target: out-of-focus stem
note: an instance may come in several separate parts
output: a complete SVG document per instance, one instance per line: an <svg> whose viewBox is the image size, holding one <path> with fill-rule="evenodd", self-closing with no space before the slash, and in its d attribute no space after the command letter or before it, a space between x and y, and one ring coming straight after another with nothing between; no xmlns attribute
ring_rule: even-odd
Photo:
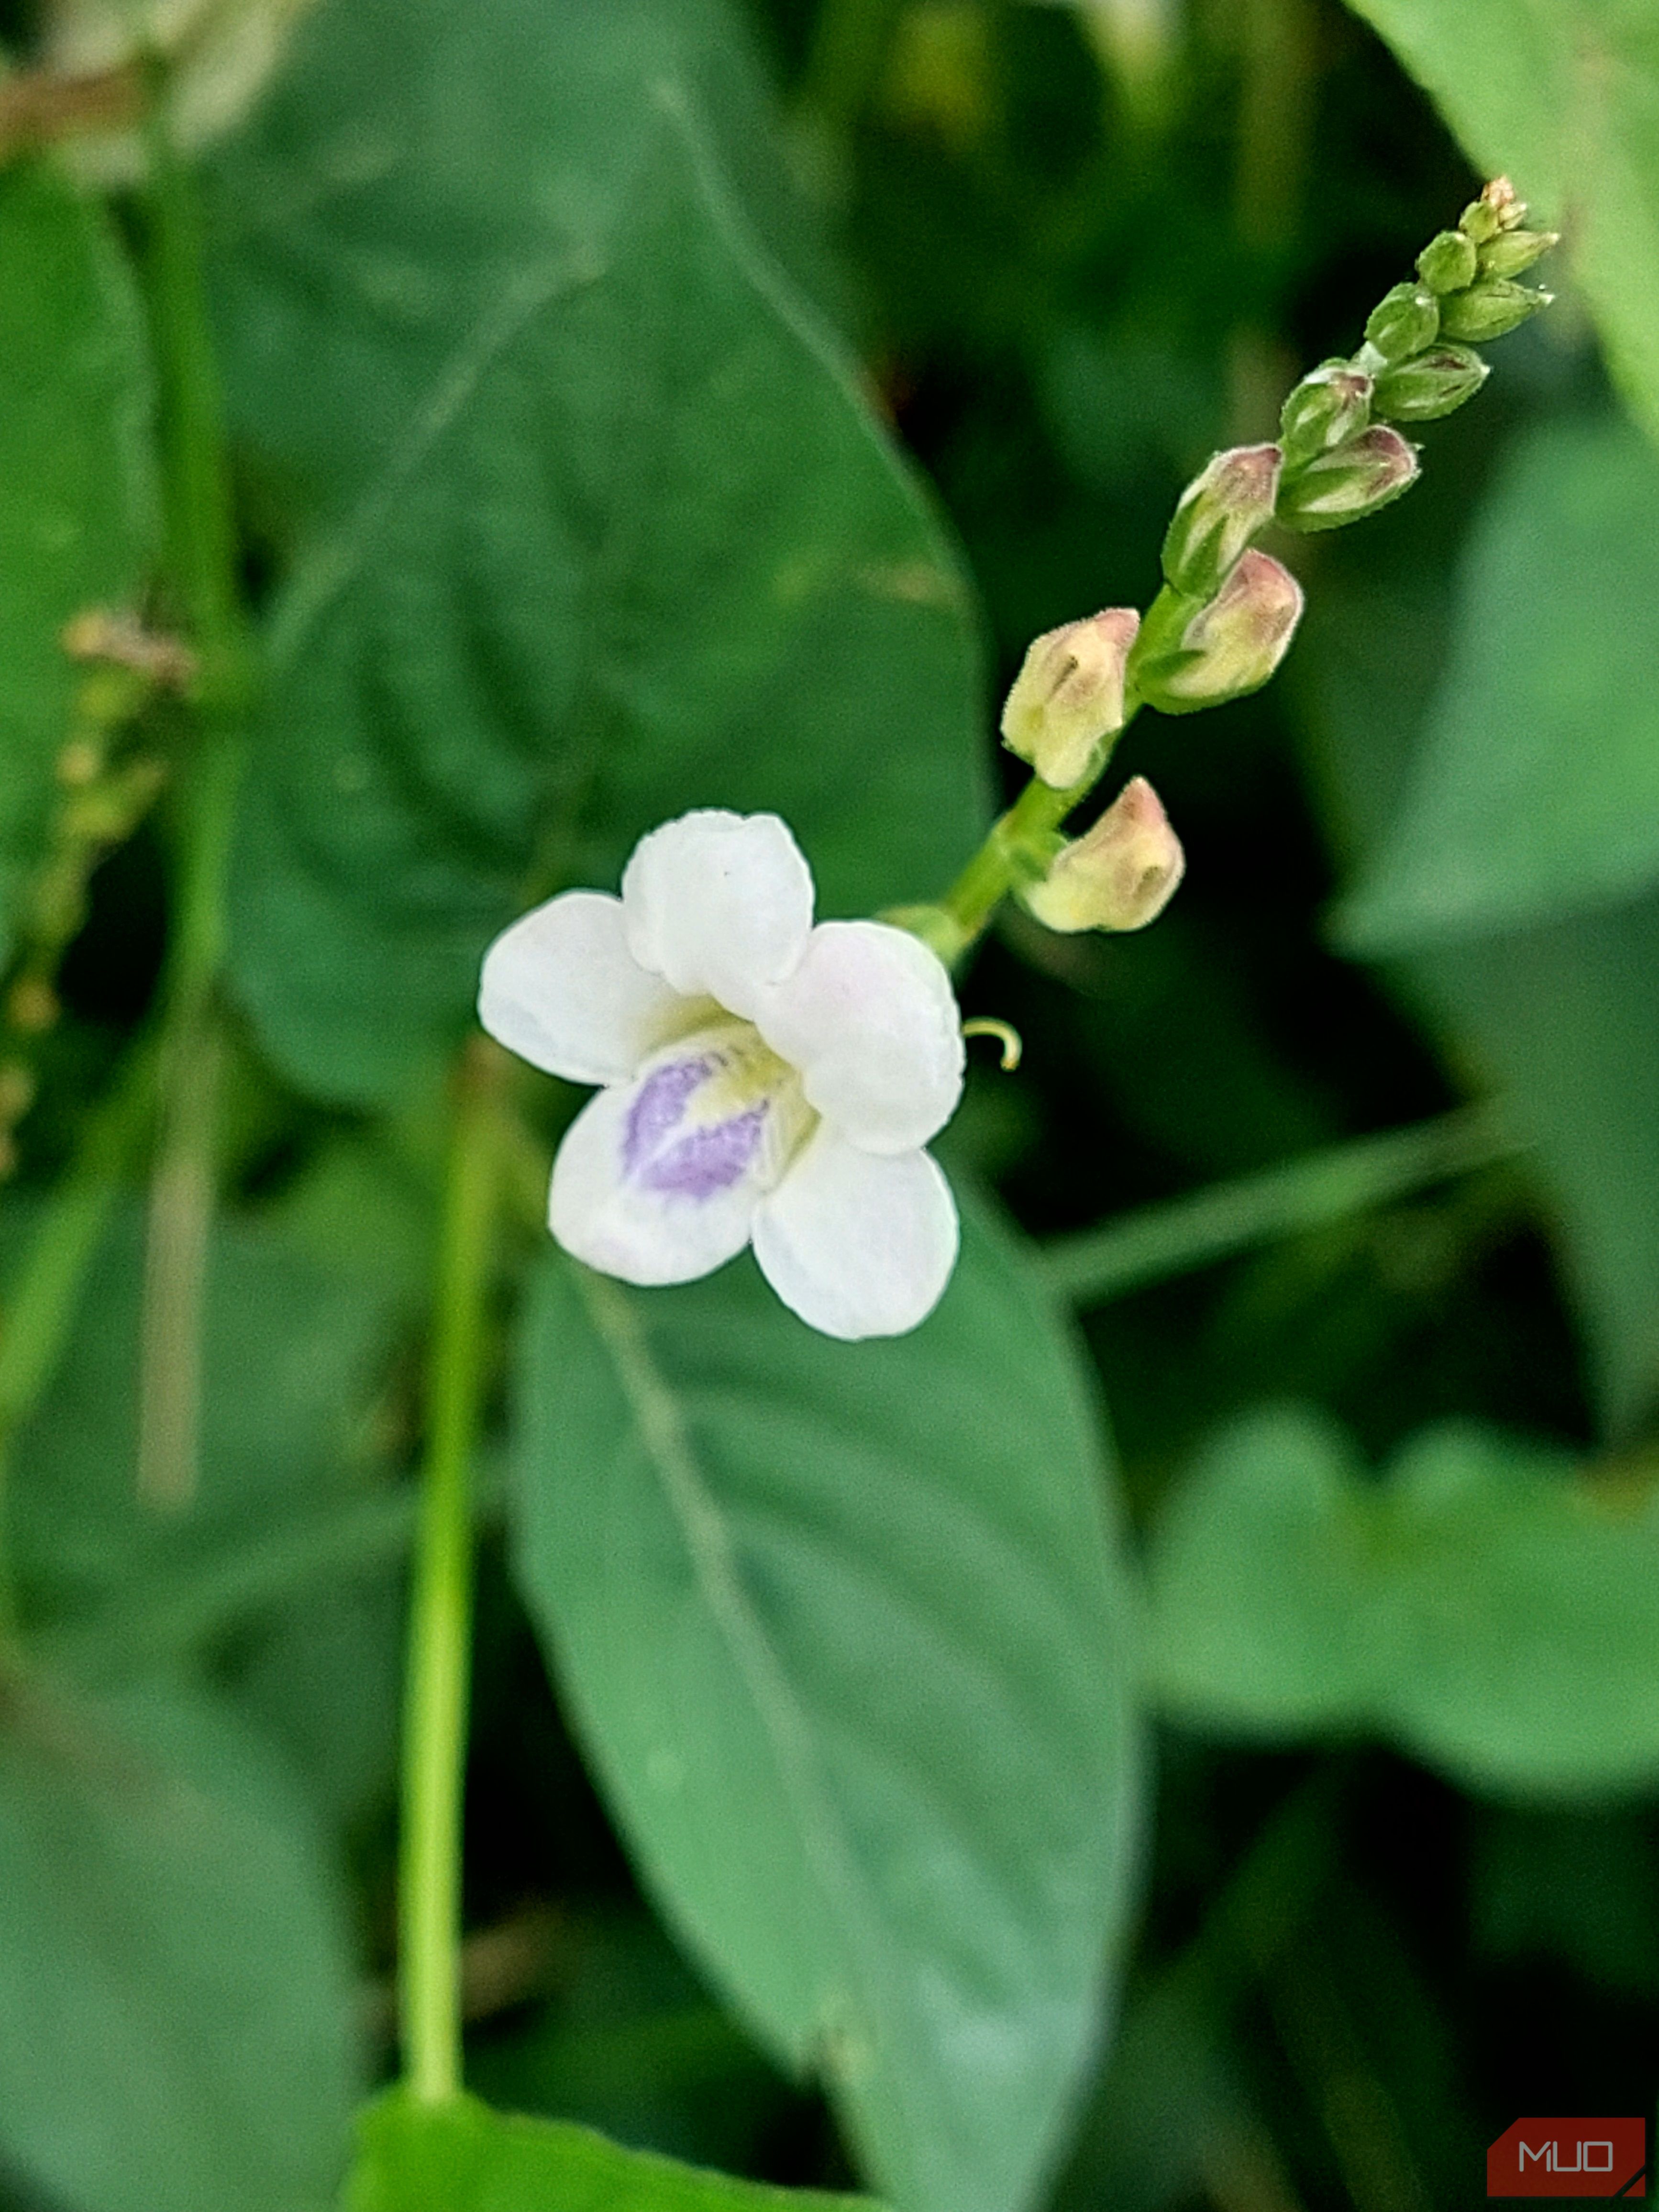
<svg viewBox="0 0 1659 2212"><path fill-rule="evenodd" d="M1101 1225L1049 1242L1042 1255L1042 1273L1055 1294L1080 1307L1091 1306L1271 1242L1312 1231L1516 1154L1522 1144L1486 1111L1467 1109L1407 1127L1355 1139L1267 1170L1130 1212Z"/></svg>
<svg viewBox="0 0 1659 2212"><path fill-rule="evenodd" d="M497 1122L500 1061L495 1048L478 1037L463 1060L452 1136L429 1354L427 1429L404 1704L399 1898L399 1995L405 2080L416 2099L438 2104L459 2094L462 2083L460 1978L462 1828L471 1609L471 1463L483 1413L485 1307L501 1152Z"/></svg>
<svg viewBox="0 0 1659 2212"><path fill-rule="evenodd" d="M1244 0L1240 13L1242 53L1234 185L1234 228L1245 252L1270 261L1284 255L1296 238L1304 195L1316 107L1317 24L1310 0ZM1255 323L1244 322L1233 330L1229 343L1229 438L1244 443L1274 434L1280 399L1294 372L1282 341Z"/></svg>
<svg viewBox="0 0 1659 2212"><path fill-rule="evenodd" d="M215 991L222 960L225 888L250 687L250 657L238 586L235 536L218 378L209 325L196 195L171 140L165 76L157 65L155 94L147 112L146 271L160 386L169 572L198 661L190 695L196 725L174 816L177 856L172 933L164 981L160 1129L151 1191L141 1349L139 1490L157 1504L181 1505L194 1493L198 1442L203 1302L215 1194L216 1096L223 1044Z"/></svg>
<svg viewBox="0 0 1659 2212"><path fill-rule="evenodd" d="M16 1429L34 1408L53 1376L76 1310L83 1280L119 1191L138 1156L151 1109L155 1078L154 1052L143 1045L131 1054L112 1090L91 1113L73 1164L46 1205L21 1265L0 1296L0 1646L13 1626L13 1606L5 1534L7 1459Z"/></svg>

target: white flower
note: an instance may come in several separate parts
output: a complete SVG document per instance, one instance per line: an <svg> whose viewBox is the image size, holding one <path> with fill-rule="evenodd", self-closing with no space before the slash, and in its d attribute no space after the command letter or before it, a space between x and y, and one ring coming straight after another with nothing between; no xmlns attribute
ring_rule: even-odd
<svg viewBox="0 0 1659 2212"><path fill-rule="evenodd" d="M813 879L789 830L776 816L707 810L690 812L641 839L625 868L621 898L586 890L565 893L525 915L493 943L483 960L478 1016L491 1035L534 1066L571 1080L605 1085L567 1131L553 1168L549 1225L562 1246L590 1266L638 1285L665 1285L702 1277L752 1243L759 1267L786 1304L819 1331L848 1340L907 1332L930 1312L946 1285L957 1252L957 1212L945 1176L923 1147L951 1115L962 1089L964 1047L947 972L933 951L902 930L872 921L813 924Z"/></svg>

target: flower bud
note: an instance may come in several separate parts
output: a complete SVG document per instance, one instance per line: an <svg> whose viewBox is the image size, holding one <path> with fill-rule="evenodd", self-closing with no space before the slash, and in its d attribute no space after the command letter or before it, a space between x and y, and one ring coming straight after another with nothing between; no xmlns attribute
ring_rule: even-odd
<svg viewBox="0 0 1659 2212"><path fill-rule="evenodd" d="M43 47L47 64L58 75L82 78L140 65L152 53L169 61L171 125L181 148L191 152L225 135L252 106L283 58L291 27L313 0L48 0ZM143 174L145 157L141 136L136 129L86 133L72 149L74 163L94 181L106 185L130 183Z"/></svg>
<svg viewBox="0 0 1659 2212"><path fill-rule="evenodd" d="M1436 295L1458 291L1474 281L1478 269L1477 250L1474 241L1462 230L1449 230L1439 233L1418 257L1416 265L1423 284Z"/></svg>
<svg viewBox="0 0 1659 2212"><path fill-rule="evenodd" d="M1133 673L1136 688L1146 702L1165 714L1178 714L1225 702L1258 689L1272 677L1287 649L1302 611L1303 594L1295 580L1277 561L1253 549L1243 556L1213 600L1194 610L1177 599L1153 609L1142 639L1152 645L1144 659L1138 653Z"/></svg>
<svg viewBox="0 0 1659 2212"><path fill-rule="evenodd" d="M1205 599L1212 594L1233 567L1255 532L1273 517L1282 459L1279 448L1273 444L1231 449L1215 455L1182 495L1162 548L1164 575L1175 590Z"/></svg>
<svg viewBox="0 0 1659 2212"><path fill-rule="evenodd" d="M1390 428L1378 423L1342 448L1307 463L1283 484L1277 519L1285 526L1304 532L1335 527L1373 513L1406 490L1419 472L1416 448Z"/></svg>
<svg viewBox="0 0 1659 2212"><path fill-rule="evenodd" d="M1285 466L1293 467L1319 453L1341 444L1367 426L1373 390L1370 378L1348 362L1328 362L1306 377L1289 394L1281 414L1281 446Z"/></svg>
<svg viewBox="0 0 1659 2212"><path fill-rule="evenodd" d="M1502 234L1480 249L1478 259L1480 276L1490 278L1511 279L1525 271L1559 242L1559 234L1551 231L1534 232L1522 229Z"/></svg>
<svg viewBox="0 0 1659 2212"><path fill-rule="evenodd" d="M1443 329L1447 337L1480 344L1505 334L1553 301L1553 295L1504 279L1482 279L1467 291L1453 297L1443 304Z"/></svg>
<svg viewBox="0 0 1659 2212"><path fill-rule="evenodd" d="M1125 667L1140 623L1137 611L1116 607L1048 632L1032 641L1005 704L1000 726L1006 745L1032 765L1042 781L1063 790L1081 781L1091 769L1098 744L1124 725Z"/></svg>
<svg viewBox="0 0 1659 2212"><path fill-rule="evenodd" d="M1365 340L1390 365L1425 349L1433 342L1440 328L1440 313L1434 295L1421 284L1402 283L1393 287L1373 311L1365 325Z"/></svg>
<svg viewBox="0 0 1659 2212"><path fill-rule="evenodd" d="M1525 221L1527 208L1507 176L1488 181L1478 200L1465 210L1458 226L1480 247L1504 233L1519 229Z"/></svg>
<svg viewBox="0 0 1659 2212"><path fill-rule="evenodd" d="M1489 374L1489 365L1466 347L1444 342L1388 371L1376 380L1376 412L1386 421L1413 422L1436 419L1454 411L1479 390Z"/></svg>
<svg viewBox="0 0 1659 2212"><path fill-rule="evenodd" d="M1090 929L1127 931L1145 927L1165 908L1184 874L1184 852L1152 786L1142 777L1135 777L1083 837L1061 848L1046 878L1019 891L1023 904L1048 927L1067 934Z"/></svg>

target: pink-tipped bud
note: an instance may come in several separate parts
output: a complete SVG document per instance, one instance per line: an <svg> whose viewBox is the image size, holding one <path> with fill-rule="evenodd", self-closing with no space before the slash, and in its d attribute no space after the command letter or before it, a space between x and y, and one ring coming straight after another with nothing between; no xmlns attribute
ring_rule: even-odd
<svg viewBox="0 0 1659 2212"><path fill-rule="evenodd" d="M1419 475L1418 450L1392 428L1375 424L1346 445L1308 461L1287 477L1281 488L1278 520L1288 527L1305 532L1336 527L1371 514L1405 491Z"/></svg>
<svg viewBox="0 0 1659 2212"><path fill-rule="evenodd" d="M1157 637L1144 662L1138 656L1134 680L1142 697L1161 712L1177 714L1220 704L1257 690L1271 678L1287 651L1303 609L1303 593L1295 579L1274 559L1253 549L1243 556L1214 599L1186 618L1179 631ZM1169 619L1182 619L1177 601Z"/></svg>
<svg viewBox="0 0 1659 2212"><path fill-rule="evenodd" d="M1092 768L1098 745L1123 726L1125 716L1125 671L1141 619L1134 609L1112 608L1042 635L1031 643L1003 708L1000 727L1007 748L1030 763L1040 779L1055 788L1066 789L1083 780Z"/></svg>
<svg viewBox="0 0 1659 2212"><path fill-rule="evenodd" d="M1464 210L1459 226L1480 247L1503 233L1519 229L1525 222L1528 210L1508 177L1499 177L1486 183L1478 200Z"/></svg>
<svg viewBox="0 0 1659 2212"><path fill-rule="evenodd" d="M1185 864L1182 848L1152 787L1144 778L1135 777L1083 837L1065 846L1054 860L1045 879L1020 891L1027 908L1051 930L1069 933L1091 929L1128 931L1145 927L1164 910L1182 878Z"/></svg>
<svg viewBox="0 0 1659 2212"><path fill-rule="evenodd" d="M1435 420L1451 413L1478 392L1489 373L1488 366L1470 349L1444 341L1377 378L1375 401L1377 414L1390 422Z"/></svg>
<svg viewBox="0 0 1659 2212"><path fill-rule="evenodd" d="M1207 599L1215 592L1255 536L1273 515L1283 457L1277 444L1233 448L1215 455L1182 495L1161 550L1164 574L1172 588L1193 597Z"/></svg>
<svg viewBox="0 0 1659 2212"><path fill-rule="evenodd" d="M1335 362L1312 372L1293 388L1282 408L1280 443L1285 466L1295 467L1313 456L1342 444L1367 426L1373 394L1372 378L1346 362Z"/></svg>

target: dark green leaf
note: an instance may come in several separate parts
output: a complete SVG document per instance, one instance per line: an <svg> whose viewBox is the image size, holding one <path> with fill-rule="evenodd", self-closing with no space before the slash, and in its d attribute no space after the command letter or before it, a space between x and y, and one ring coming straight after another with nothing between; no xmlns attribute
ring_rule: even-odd
<svg viewBox="0 0 1659 2212"><path fill-rule="evenodd" d="M684 2165L653 2154L625 2149L580 2126L495 2112L471 2097L440 2106L423 2106L395 2092L368 2107L361 2119L361 2154L346 2195L343 2212L853 2212L868 2200L769 2187Z"/></svg>
<svg viewBox="0 0 1659 2212"><path fill-rule="evenodd" d="M1121 1923L1137 1803L1124 1588L1111 1546L1098 1433L1066 1340L1004 1235L970 1215L959 1270L940 1310L912 1337L848 1347L812 1334L776 1303L747 1261L697 1285L641 1297L548 1255L526 1320L515 1523L519 1574L613 1804L646 1874L694 1950L781 2058L822 2072L874 2180L908 2212L1001 2212L1024 2202L1048 2158L1100 2026L1103 1972Z"/></svg>
<svg viewBox="0 0 1659 2212"><path fill-rule="evenodd" d="M595 270L653 133L653 88L682 85L714 131L720 161L770 252L818 291L825 267L787 189L763 76L744 17L726 0L493 0L488 8L456 7L448 0L327 0L307 13L277 83L206 172L225 380L240 441L263 471L310 512L344 514L396 461L448 370L526 278Z"/></svg>
<svg viewBox="0 0 1659 2212"><path fill-rule="evenodd" d="M1569 222L1571 264L1598 323L1613 368L1650 428L1659 434L1659 106L1652 89L1659 76L1659 15L1643 0L1351 0L1438 103L1471 156L1489 175L1506 171L1544 219Z"/></svg>
<svg viewBox="0 0 1659 2212"><path fill-rule="evenodd" d="M358 2088L344 1918L303 1809L255 1740L210 1705L145 1691L111 1706L85 1706L30 1683L9 1690L0 1735L0 2141L8 2157L79 2212L319 2212L332 2201L349 2148L348 2122Z"/></svg>
<svg viewBox="0 0 1659 2212"><path fill-rule="evenodd" d="M16 927L19 896L42 854L55 790L53 768L68 733L77 672L58 641L65 622L88 605L131 603L140 586L155 511L149 442L149 389L140 315L126 268L102 214L57 172L28 161L0 170L0 962Z"/></svg>
<svg viewBox="0 0 1659 2212"><path fill-rule="evenodd" d="M1467 556L1453 647L1397 816L1339 920L1343 944L1365 955L1388 954L1557 918L1630 896L1659 878L1659 455L1628 426L1613 419L1547 427L1521 445L1480 517Z"/></svg>
<svg viewBox="0 0 1659 2212"><path fill-rule="evenodd" d="M976 662L965 591L946 543L819 331L745 240L684 122L659 116L659 139L599 262L518 267L460 341L398 456L356 514L301 569L276 628L276 679L247 807L234 899L238 985L271 1051L301 1082L340 1097L384 1097L460 1031L489 935L554 879L612 883L631 843L653 823L697 804L775 808L802 836L829 912L859 912L936 890L971 848L982 823Z"/></svg>
<svg viewBox="0 0 1659 2212"><path fill-rule="evenodd" d="M1457 1424L1423 1432L1381 1485L1365 1479L1344 1436L1313 1413L1291 1409L1258 1413L1220 1436L1173 1498L1152 1554L1154 1680L1166 1711L1200 1727L1278 1740L1376 1729L1474 1788L1534 1796L1591 1794L1644 1786L1659 1772L1659 1500L1610 1494L1571 1476L1559 1452Z"/></svg>
<svg viewBox="0 0 1659 2212"><path fill-rule="evenodd" d="M13 1447L12 1536L33 1613L43 1626L77 1632L83 1655L118 1667L177 1655L266 1594L285 1594L283 1552L301 1570L313 1552L325 1563L346 1513L372 1561L386 1557L379 1469L359 1443L374 1370L386 1346L386 1298L358 1279L326 1271L271 1231L222 1220L210 1254L206 1293L199 1489L184 1510L160 1513L137 1498L135 1477L142 1223L131 1214L119 1220L94 1267L59 1379Z"/></svg>
<svg viewBox="0 0 1659 2212"><path fill-rule="evenodd" d="M1419 956L1407 970L1414 993L1471 1060L1504 1091L1505 1120L1528 1140L1543 1188L1546 1218L1584 1331L1592 1391L1612 1430L1629 1432L1659 1405L1659 897L1650 895L1607 913Z"/></svg>

